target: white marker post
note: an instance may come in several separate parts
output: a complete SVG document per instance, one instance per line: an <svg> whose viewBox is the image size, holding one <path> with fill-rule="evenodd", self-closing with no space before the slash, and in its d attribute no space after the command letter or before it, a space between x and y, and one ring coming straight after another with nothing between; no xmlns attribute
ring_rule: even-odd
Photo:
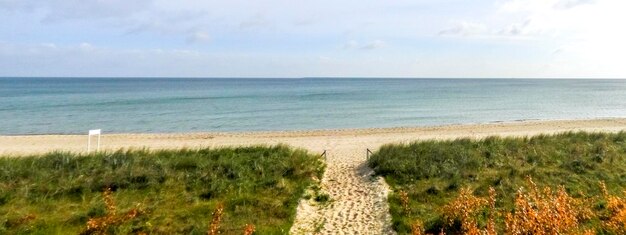
<svg viewBox="0 0 626 235"><path fill-rule="evenodd" d="M99 136L97 138L97 147L96 152L99 151L100 143L100 141L101 129L98 129L94 130L89 130L88 137L88 152L90 152L91 148L91 136L95 135Z"/></svg>

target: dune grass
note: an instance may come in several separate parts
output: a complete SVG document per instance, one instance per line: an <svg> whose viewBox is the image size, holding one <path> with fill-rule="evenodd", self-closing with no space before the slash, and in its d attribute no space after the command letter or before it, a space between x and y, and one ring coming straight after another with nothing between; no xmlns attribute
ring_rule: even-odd
<svg viewBox="0 0 626 235"><path fill-rule="evenodd" d="M443 215L446 208L465 207L469 204L459 205L457 198L489 198L489 188L495 189L495 206L497 213L504 214L514 212L517 192L521 187L530 188L527 177L531 177L539 191L547 186L555 190L559 186L563 186L567 194L584 202L584 206L590 209L596 215L578 221L581 228L601 234L611 232L602 227L607 218L607 201L599 182L604 182L609 193L613 195L621 195L626 186L626 133L599 133L572 132L553 135L541 135L528 138L511 138L490 137L479 140L461 139L446 141L429 140L410 143L385 145L371 156L368 163L378 175L383 175L394 191L389 197L390 209L393 219L393 226L401 234L410 233L415 221L421 221L426 232L438 233L442 228L449 233L461 232L460 225L447 222ZM477 221L478 227L485 228L488 223L486 214L479 211ZM502 216L494 221L498 232L504 231L505 222ZM466 187L472 191L471 195L459 194ZM484 199L471 199L478 201Z"/></svg>
<svg viewBox="0 0 626 235"><path fill-rule="evenodd" d="M270 147L249 147L189 150L134 150L98 153L88 155L58 152L34 156L0 158L0 234L77 234L86 232L87 222L94 218L105 218L112 213L123 221L107 228L105 232L119 234L139 233L160 234L206 234L218 204L224 206L219 227L221 234L243 234L252 224L258 234L286 234L293 221L298 201L307 187L321 177L323 166L320 158L305 151L279 145ZM110 187L110 194L103 193Z"/></svg>

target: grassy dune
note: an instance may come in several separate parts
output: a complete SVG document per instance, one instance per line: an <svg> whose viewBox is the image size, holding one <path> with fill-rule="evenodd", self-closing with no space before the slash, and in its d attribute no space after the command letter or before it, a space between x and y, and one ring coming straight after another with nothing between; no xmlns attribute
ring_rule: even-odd
<svg viewBox="0 0 626 235"><path fill-rule="evenodd" d="M568 195L582 202L583 206L591 210L593 216L577 219L579 229L600 233L611 233L604 227L612 212L607 211L607 201L598 182L604 181L609 194L623 196L622 190L626 189L626 133L589 133L579 132L553 135L543 135L527 138L509 138L491 137L480 140L462 139L447 141L423 141L406 144L394 144L384 146L369 158L369 164L379 175L383 175L394 191L389 198L391 212L395 229L402 234L409 233L415 221L422 221L426 232L437 233L443 228L450 234L462 231L461 225L457 223L450 223L444 216L446 204L448 209L467 206L455 199L479 200L473 197L488 198L490 186L496 190L495 211L501 215L514 212L516 195L521 186L526 188L520 192L528 192L532 186L527 183L526 177L530 175L540 191L546 186L556 191L557 187L562 185ZM475 213L477 228L484 229L487 225L488 213L483 210ZM496 230L503 233L505 226L504 215L495 219ZM473 193L459 197L461 189L469 188Z"/></svg>
<svg viewBox="0 0 626 235"><path fill-rule="evenodd" d="M108 218L115 222L105 230L110 233L123 234L144 232L154 234L206 234L214 212L220 203L224 207L220 225L221 234L243 234L245 224L253 224L258 234L282 234L288 231L293 221L298 201L307 187L314 183L314 179L322 176L323 164L319 158L306 152L280 145L271 147L250 147L190 150L164 150L160 151L134 150L81 155L69 153L55 152L39 156L9 157L0 158L0 234L36 233L41 234L69 234L88 233L86 224L91 219ZM102 195L106 188L110 188L111 196Z"/></svg>

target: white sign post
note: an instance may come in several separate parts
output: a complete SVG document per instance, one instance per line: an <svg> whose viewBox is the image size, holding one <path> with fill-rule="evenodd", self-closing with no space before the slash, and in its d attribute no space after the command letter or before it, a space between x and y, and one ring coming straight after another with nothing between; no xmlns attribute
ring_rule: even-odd
<svg viewBox="0 0 626 235"><path fill-rule="evenodd" d="M96 135L97 135L97 145L96 152L99 151L100 145L100 141L101 129L97 129L95 130L89 130L88 137L88 152L90 152L91 148L91 136Z"/></svg>

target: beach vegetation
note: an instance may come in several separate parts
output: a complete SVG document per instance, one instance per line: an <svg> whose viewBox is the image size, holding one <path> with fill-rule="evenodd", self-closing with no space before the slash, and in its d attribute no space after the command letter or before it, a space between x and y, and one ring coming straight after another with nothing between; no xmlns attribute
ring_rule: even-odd
<svg viewBox="0 0 626 235"><path fill-rule="evenodd" d="M401 234L462 234L626 234L626 132L609 133L568 132L551 135L539 135L531 137L500 137L494 136L480 139L428 140L402 144L389 144L382 147L371 156L368 163L378 175L383 176L393 191L388 198L394 229Z"/></svg>
<svg viewBox="0 0 626 235"><path fill-rule="evenodd" d="M145 149L83 154L63 152L53 152L41 155L0 157L0 234L219 234L287 234L293 222L298 203L307 188L322 176L324 165L320 158L303 150L277 145L211 149L149 150Z"/></svg>

